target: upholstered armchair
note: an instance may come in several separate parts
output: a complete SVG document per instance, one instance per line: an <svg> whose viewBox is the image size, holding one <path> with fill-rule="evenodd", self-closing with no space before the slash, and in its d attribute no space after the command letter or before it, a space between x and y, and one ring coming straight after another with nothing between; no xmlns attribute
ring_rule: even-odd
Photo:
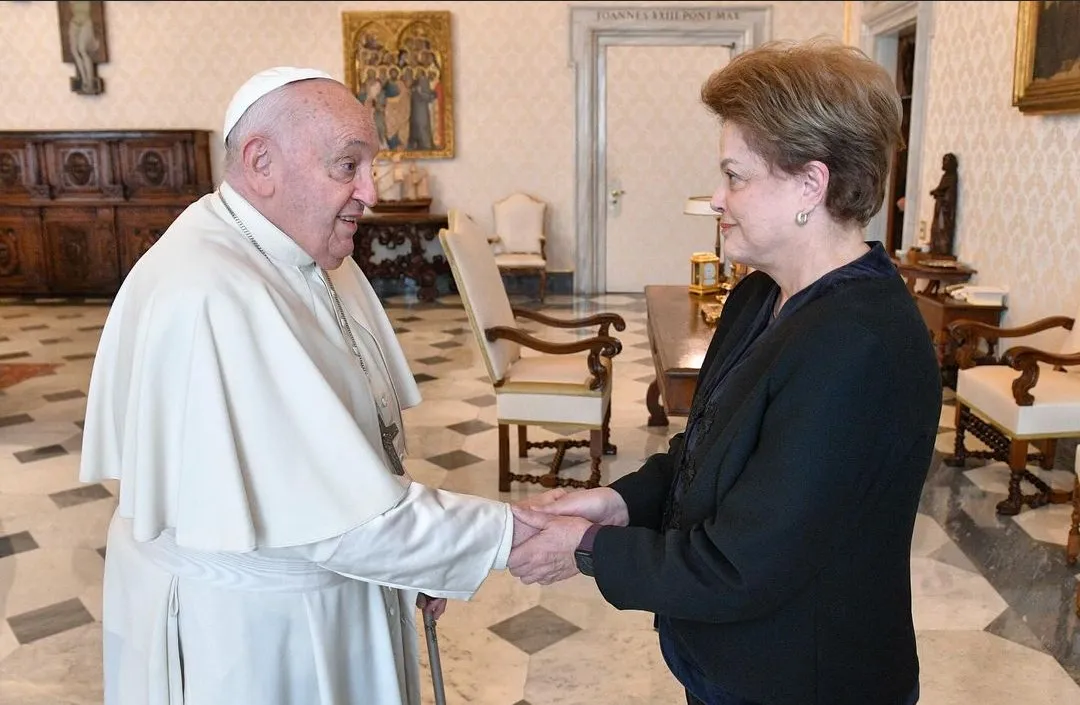
<svg viewBox="0 0 1080 705"><path fill-rule="evenodd" d="M495 236L494 243L495 261L500 272L534 274L539 277L539 298L542 303L546 294L547 263L545 225L546 203L524 193L515 193L493 204Z"/></svg>
<svg viewBox="0 0 1080 705"><path fill-rule="evenodd" d="M545 487L599 487L602 455L617 452L610 442L610 405L614 371L612 360L621 350L621 342L610 333L626 329L624 319L613 313L601 313L574 320L562 319L511 306L492 250L482 233L442 229L439 235L495 393L499 444L499 491L509 491L513 481L537 483ZM556 448L549 472L543 475L510 473L509 426L518 426L518 456L525 457L531 448ZM520 318L552 328L569 329L594 328L593 336L557 343L534 336L517 326ZM557 476L567 447L589 447L591 462L589 479L583 480ZM530 442L527 436L527 426L543 426L564 436L588 429L589 440L574 440L564 437L556 441ZM523 348L533 353L522 355Z"/></svg>
<svg viewBox="0 0 1080 705"><path fill-rule="evenodd" d="M966 457L989 458L1008 463L1010 470L1008 496L996 506L1001 515L1016 515L1025 504L1033 508L1047 503L1068 501L1072 492L1054 490L1027 469L1028 462L1037 462L1045 469L1052 468L1057 439L1080 437L1080 326L1075 318L1058 316L1042 319L1018 328L1001 328L968 320L955 321L948 328L958 345L957 358L960 368L957 375L956 434L954 454L944 460L951 465L963 465ZM987 356L994 341L1032 335L1062 327L1068 331L1061 347L1055 350L1042 350L1027 346L1009 347L999 359ZM989 447L990 451L974 451L966 449L965 438L969 432ZM1072 561L1080 549L1080 542L1070 539L1069 552ZM1022 494L1021 480L1027 480L1037 491L1032 494ZM1032 444L1040 446L1040 452L1028 453Z"/></svg>

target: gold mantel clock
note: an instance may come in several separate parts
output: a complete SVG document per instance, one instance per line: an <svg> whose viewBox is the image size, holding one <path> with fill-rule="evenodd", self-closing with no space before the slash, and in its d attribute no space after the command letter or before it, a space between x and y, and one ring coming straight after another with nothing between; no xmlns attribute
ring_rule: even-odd
<svg viewBox="0 0 1080 705"><path fill-rule="evenodd" d="M716 254L707 252L699 252L693 254L691 258L691 282L689 288L690 292L697 295L703 295L716 293L720 290L721 272L721 263Z"/></svg>

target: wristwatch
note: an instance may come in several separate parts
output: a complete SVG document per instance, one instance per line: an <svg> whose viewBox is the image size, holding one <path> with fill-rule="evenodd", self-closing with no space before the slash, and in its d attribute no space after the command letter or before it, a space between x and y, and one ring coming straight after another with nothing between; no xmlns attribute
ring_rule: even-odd
<svg viewBox="0 0 1080 705"><path fill-rule="evenodd" d="M575 562L578 569L584 576L594 577L593 556L593 546L596 535L601 527L601 524L594 524L587 529L574 553Z"/></svg>

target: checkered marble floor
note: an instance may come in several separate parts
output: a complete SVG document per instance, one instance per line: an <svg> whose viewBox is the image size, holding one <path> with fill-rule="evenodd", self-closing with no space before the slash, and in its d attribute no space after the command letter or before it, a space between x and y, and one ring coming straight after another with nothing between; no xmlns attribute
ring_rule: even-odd
<svg viewBox="0 0 1080 705"><path fill-rule="evenodd" d="M101 584L106 526L115 505L116 486L78 484L77 467L90 364L108 308L106 304L0 302L0 363L55 363L55 371L0 390L0 702L39 705L100 703ZM926 484L912 549L914 611L922 668L922 702L937 705L1080 704L1080 652L1071 604L1077 575L1063 560L1070 508L1059 504L1005 519L994 514L994 504L1006 493L1007 467L973 462L964 470L935 462ZM522 586L507 573L494 573L470 602L452 604L438 626L449 703L488 705L658 704L682 702L681 692L661 662L649 614L617 611L604 603L591 580L580 576L555 586ZM418 482L509 501L541 490L530 484L501 495L496 486L497 440L492 391L459 300L450 296L430 305L399 296L385 301L424 395L424 403L405 414L410 449L409 472ZM627 320L623 353L616 359L611 436L619 455L605 460L605 482L632 471L682 426L679 418L667 429L647 428L643 399L652 375L641 296L550 297L543 310L552 315L577 316L599 310L619 311ZM953 406L947 395L942 407L939 451L951 451ZM1057 471L1037 471L1056 486L1070 487L1071 475L1061 452ZM585 477L585 451L568 451L569 472ZM539 472L552 453L534 451L521 467ZM434 701L425 680L425 704Z"/></svg>

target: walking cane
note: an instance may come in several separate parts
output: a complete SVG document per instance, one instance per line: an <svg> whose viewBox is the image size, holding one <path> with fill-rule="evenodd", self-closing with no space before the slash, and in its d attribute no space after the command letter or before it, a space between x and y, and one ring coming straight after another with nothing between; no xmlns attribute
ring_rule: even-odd
<svg viewBox="0 0 1080 705"><path fill-rule="evenodd" d="M425 633L434 690L435 705L446 705L445 691L436 631L436 619L423 608L427 605L428 596L424 596L424 603L421 608L424 620Z"/></svg>

